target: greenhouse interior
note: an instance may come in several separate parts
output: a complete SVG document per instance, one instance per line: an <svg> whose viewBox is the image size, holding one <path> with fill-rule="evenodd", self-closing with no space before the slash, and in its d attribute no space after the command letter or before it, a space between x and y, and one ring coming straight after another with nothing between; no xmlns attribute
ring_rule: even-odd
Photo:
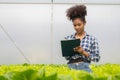
<svg viewBox="0 0 120 80"><path fill-rule="evenodd" d="M120 60L119 62L120 56L120 20L120 0L0 0L0 80L120 80ZM74 33L75 33L72 22L75 22L69 20L66 15L67 11L67 9L76 5L85 5L87 10L86 22L85 27L85 31L89 34L95 36L99 42L100 58L99 62L91 62L89 65L91 72L88 72L84 70L78 70L69 68L67 64L68 62L62 53L61 41L66 39L65 38L65 37Z"/></svg>

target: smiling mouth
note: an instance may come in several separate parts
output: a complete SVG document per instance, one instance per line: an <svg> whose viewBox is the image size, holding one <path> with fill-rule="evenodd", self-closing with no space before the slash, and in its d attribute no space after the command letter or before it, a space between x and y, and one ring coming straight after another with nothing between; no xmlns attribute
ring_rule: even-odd
<svg viewBox="0 0 120 80"><path fill-rule="evenodd" d="M82 32L80 30L76 30L77 34L78 33Z"/></svg>

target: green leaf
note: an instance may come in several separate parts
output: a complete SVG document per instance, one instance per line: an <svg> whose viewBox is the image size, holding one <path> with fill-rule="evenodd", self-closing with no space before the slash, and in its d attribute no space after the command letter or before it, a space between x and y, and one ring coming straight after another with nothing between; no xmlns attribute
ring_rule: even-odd
<svg viewBox="0 0 120 80"><path fill-rule="evenodd" d="M5 76L0 75L0 80L9 80L4 77Z"/></svg>
<svg viewBox="0 0 120 80"><path fill-rule="evenodd" d="M80 72L76 74L76 76L77 80L93 80L92 74L91 76L88 72L82 71L80 71Z"/></svg>
<svg viewBox="0 0 120 80"><path fill-rule="evenodd" d="M58 78L58 80L73 80L73 78L69 75L59 75Z"/></svg>
<svg viewBox="0 0 120 80"><path fill-rule="evenodd" d="M39 70L38 73L40 78L45 77L45 69L43 68Z"/></svg>
<svg viewBox="0 0 120 80"><path fill-rule="evenodd" d="M5 77L9 80L13 80L13 76L15 75L15 72L9 72L5 74Z"/></svg>
<svg viewBox="0 0 120 80"><path fill-rule="evenodd" d="M113 80L120 80L120 73L115 75Z"/></svg>
<svg viewBox="0 0 120 80"><path fill-rule="evenodd" d="M32 80L32 78L36 72L35 70L29 69L27 70L26 70L22 72L17 72L13 78L15 80Z"/></svg>
<svg viewBox="0 0 120 80"><path fill-rule="evenodd" d="M106 77L98 77L94 78L94 80L108 80L108 78Z"/></svg>
<svg viewBox="0 0 120 80"><path fill-rule="evenodd" d="M55 72L51 73L48 77L47 75L44 79L43 77L43 80L57 80L57 74L58 73Z"/></svg>
<svg viewBox="0 0 120 80"><path fill-rule="evenodd" d="M25 74L21 74L21 72L15 72L17 73L13 76L13 80L27 80L24 75Z"/></svg>

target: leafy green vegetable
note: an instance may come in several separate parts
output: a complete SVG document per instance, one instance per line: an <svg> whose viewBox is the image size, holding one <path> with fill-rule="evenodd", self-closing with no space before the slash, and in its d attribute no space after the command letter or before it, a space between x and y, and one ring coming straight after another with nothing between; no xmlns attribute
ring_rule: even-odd
<svg viewBox="0 0 120 80"><path fill-rule="evenodd" d="M0 68L0 80L120 80L120 64L109 64L93 65L95 64L90 65L91 69L92 69L92 73L90 73L80 70L69 69L65 64L60 65L52 64L49 65L45 64L28 64L24 63L26 64L10 65L1 65Z"/></svg>

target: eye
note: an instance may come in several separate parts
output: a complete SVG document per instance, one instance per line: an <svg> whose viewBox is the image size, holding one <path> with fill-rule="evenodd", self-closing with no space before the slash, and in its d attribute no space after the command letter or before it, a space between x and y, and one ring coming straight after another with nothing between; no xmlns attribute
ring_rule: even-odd
<svg viewBox="0 0 120 80"><path fill-rule="evenodd" d="M74 23L73 26L76 26Z"/></svg>
<svg viewBox="0 0 120 80"><path fill-rule="evenodd" d="M78 26L81 26L81 24L78 24Z"/></svg>

